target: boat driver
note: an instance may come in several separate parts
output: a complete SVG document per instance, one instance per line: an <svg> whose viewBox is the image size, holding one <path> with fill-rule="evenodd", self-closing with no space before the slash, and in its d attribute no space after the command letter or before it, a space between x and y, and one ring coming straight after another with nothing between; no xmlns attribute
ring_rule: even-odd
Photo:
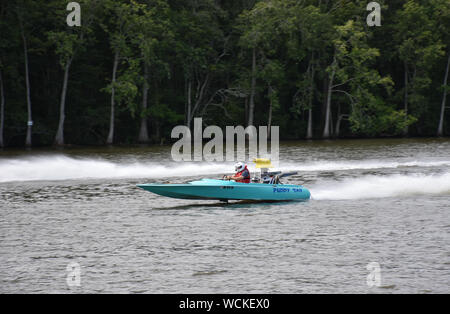
<svg viewBox="0 0 450 314"><path fill-rule="evenodd" d="M249 170L247 169L247 165L241 162L239 162L235 164L235 171L236 171L235 175L231 176L225 176L224 179L229 180L233 180L236 182L246 183L250 183L250 179L251 177Z"/></svg>

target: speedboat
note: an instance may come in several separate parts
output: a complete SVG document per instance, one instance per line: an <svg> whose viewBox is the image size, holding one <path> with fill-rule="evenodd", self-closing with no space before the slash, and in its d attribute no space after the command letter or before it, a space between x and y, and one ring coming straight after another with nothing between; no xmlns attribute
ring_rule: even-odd
<svg viewBox="0 0 450 314"><path fill-rule="evenodd" d="M310 199L310 192L304 187L299 185L277 184L253 183L242 183L231 181L211 179L201 179L203 180L189 182L185 184L146 184L138 185L138 187L156 194L172 198L187 199L220 200L222 201L233 200L277 201L298 200L306 200Z"/></svg>
<svg viewBox="0 0 450 314"><path fill-rule="evenodd" d="M189 182L182 184L141 184L137 186L147 191L163 196L181 199L206 200L218 200L222 201L235 200L268 201L280 201L309 200L311 195L308 189L300 185L282 184L280 179L297 173L268 172L266 167L271 166L270 160L264 159L255 159L256 167L261 169L261 173L260 177L253 178L251 183L243 183L226 180L212 179L205 179Z"/></svg>

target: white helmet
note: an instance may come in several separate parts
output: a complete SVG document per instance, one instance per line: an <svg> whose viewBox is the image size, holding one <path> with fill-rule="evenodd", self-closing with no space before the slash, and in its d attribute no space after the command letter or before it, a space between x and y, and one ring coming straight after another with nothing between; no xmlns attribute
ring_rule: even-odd
<svg viewBox="0 0 450 314"><path fill-rule="evenodd" d="M235 170L236 172L244 170L245 166L242 162L239 162L235 164Z"/></svg>

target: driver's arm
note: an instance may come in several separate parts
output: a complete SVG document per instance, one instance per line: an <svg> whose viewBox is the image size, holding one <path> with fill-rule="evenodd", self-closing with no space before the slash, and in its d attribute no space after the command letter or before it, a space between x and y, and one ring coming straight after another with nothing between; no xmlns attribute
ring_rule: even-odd
<svg viewBox="0 0 450 314"><path fill-rule="evenodd" d="M225 179L230 180L242 180L245 178L242 176L238 176L238 177L234 175L232 176L225 176Z"/></svg>

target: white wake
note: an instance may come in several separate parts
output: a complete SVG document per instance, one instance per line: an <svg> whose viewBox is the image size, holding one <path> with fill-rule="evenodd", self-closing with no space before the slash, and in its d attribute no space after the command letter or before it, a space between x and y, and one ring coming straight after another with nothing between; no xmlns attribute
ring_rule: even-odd
<svg viewBox="0 0 450 314"><path fill-rule="evenodd" d="M75 158L62 155L42 156L11 158L0 158L0 182L46 181L84 179L132 178L143 179L158 179L178 176L183 177L201 176L210 177L219 176L224 173L232 173L234 169L233 163L196 163L180 162L176 163L171 161L163 162L134 162L130 161L122 162L90 158ZM450 174L447 169L445 174L435 176L429 175L373 175L339 181L334 180L322 182L318 182L315 186L308 186L314 199L323 200L333 200L367 198L375 198L407 195L430 194L450 194ZM361 169L380 169L406 167L441 167L450 166L450 160L443 160L413 161L409 160L399 161L359 160L361 161L311 161L302 163L280 162L281 170L297 171L306 173L326 171L341 171ZM253 165L249 163L250 170L254 171Z"/></svg>
<svg viewBox="0 0 450 314"><path fill-rule="evenodd" d="M345 200L358 199L379 198L424 195L450 195L450 172L438 175L421 175L417 174L399 175L390 175L386 176L376 175L365 176L352 179L346 179L342 181L333 181L320 183L316 186L311 186L310 188L313 199L320 200Z"/></svg>
<svg viewBox="0 0 450 314"><path fill-rule="evenodd" d="M208 163L197 164L193 163L179 163L169 162L165 164L150 162L132 162L122 163L99 159L91 159L75 158L64 156L47 156L45 157L34 157L14 159L0 160L0 182L54 180L123 178L161 178L179 176L191 176L224 173L229 172L233 169L232 165Z"/></svg>

